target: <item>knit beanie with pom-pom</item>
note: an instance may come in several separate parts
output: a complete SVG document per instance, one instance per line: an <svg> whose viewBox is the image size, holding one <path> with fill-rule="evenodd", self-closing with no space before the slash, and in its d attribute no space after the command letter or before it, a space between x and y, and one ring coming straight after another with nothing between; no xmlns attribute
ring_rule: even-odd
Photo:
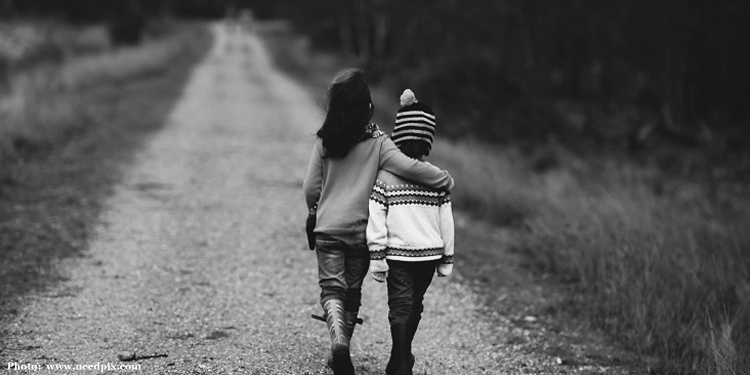
<svg viewBox="0 0 750 375"><path fill-rule="evenodd" d="M436 118L432 109L427 105L417 100L412 90L406 89L402 94L400 98L401 107L396 114L396 120L391 138L397 146L403 142L409 140L417 140L426 142L431 150L435 133L436 125Z"/></svg>

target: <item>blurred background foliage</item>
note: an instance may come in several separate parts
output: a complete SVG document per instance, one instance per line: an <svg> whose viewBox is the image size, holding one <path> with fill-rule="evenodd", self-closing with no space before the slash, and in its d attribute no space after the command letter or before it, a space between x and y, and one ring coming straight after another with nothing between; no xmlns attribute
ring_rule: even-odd
<svg viewBox="0 0 750 375"><path fill-rule="evenodd" d="M536 143L554 137L568 144L595 147L606 145L636 154L654 137L685 146L710 145L725 152L743 151L750 136L748 121L750 102L750 43L750 3L744 0L628 1L567 0L563 1L480 0L469 3L455 0L426 1L342 0L310 2L282 1L259 1L259 15L291 18L300 30L310 35L313 46L338 50L357 59L374 81L385 80L415 88L425 100L440 108L447 125L443 130L457 136L472 134L482 139Z"/></svg>
<svg viewBox="0 0 750 375"><path fill-rule="evenodd" d="M331 0L319 1L277 0L122 0L105 2L94 0L0 0L0 13L6 20L30 15L63 18L74 23L108 20L111 39L116 44L137 44L149 18L168 16L218 18L248 7L259 19L286 18L310 37L313 47L339 51L366 68L371 79L414 88L426 100L441 110L446 133L454 137L472 135L485 140L535 144L554 138L576 148L595 149L605 146L635 155L655 138L690 147L708 146L723 153L742 154L750 134L748 122L750 103L750 26L750 3L744 0L642 0L605 2L594 0L541 1L537 0L476 0L469 3L456 0Z"/></svg>

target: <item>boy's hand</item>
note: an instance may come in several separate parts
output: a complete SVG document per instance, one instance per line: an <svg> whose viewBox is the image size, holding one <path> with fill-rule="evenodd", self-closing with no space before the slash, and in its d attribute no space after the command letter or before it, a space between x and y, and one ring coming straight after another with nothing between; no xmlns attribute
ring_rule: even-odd
<svg viewBox="0 0 750 375"><path fill-rule="evenodd" d="M377 260L371 260L370 265L370 269L368 270L372 273L372 277L376 282L382 283L386 281L387 276L387 272L389 269L386 259L379 259Z"/></svg>
<svg viewBox="0 0 750 375"><path fill-rule="evenodd" d="M387 271L382 271L384 272L372 272L372 278L377 282L382 283L386 281L387 277Z"/></svg>
<svg viewBox="0 0 750 375"><path fill-rule="evenodd" d="M446 264L442 263L437 266L437 271L438 277L446 277L450 275L452 273L453 269L453 264Z"/></svg>

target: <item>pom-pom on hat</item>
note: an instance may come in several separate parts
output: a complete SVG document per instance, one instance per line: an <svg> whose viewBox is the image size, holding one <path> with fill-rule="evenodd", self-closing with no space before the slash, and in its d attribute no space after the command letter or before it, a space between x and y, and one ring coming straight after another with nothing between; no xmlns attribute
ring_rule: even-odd
<svg viewBox="0 0 750 375"><path fill-rule="evenodd" d="M397 146L401 143L408 140L418 140L426 142L431 150L436 127L436 118L432 109L427 105L418 101L411 89L406 89L402 94L400 98L401 107L396 114L396 120L391 138Z"/></svg>

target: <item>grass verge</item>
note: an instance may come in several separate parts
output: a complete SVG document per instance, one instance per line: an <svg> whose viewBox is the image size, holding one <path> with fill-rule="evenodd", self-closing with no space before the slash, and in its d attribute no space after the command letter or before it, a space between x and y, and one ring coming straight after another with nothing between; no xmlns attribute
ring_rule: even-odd
<svg viewBox="0 0 750 375"><path fill-rule="evenodd" d="M718 192L702 183L663 179L658 171L645 167L614 162L601 169L560 156L560 166L543 173L533 173L533 162L516 154L485 145L470 142L449 144L432 158L437 164L454 172L457 181L466 181L456 192L456 206L470 208L477 215L512 228L508 240L516 251L524 256L530 269L544 275L550 275L568 290L569 313L603 329L636 351L661 358L659 373L699 373L740 374L750 370L746 353L750 352L750 341L745 333L750 331L750 238L745 223L750 222L747 198L733 193L730 185L719 187Z"/></svg>
<svg viewBox="0 0 750 375"><path fill-rule="evenodd" d="M455 206L502 227L498 232L512 252L520 257L524 265L552 288L564 291L565 297L542 306L548 315L557 315L560 321L600 328L635 352L642 354L652 373L676 374L691 373L737 374L750 373L750 285L750 236L746 223L750 222L750 192L740 183L713 180L699 181L677 177L666 177L657 167L608 158L601 160L581 160L553 143L530 154L477 141L441 141L439 135L430 161L451 171L457 182L454 198ZM457 258L458 267L468 270L469 281L480 286L488 301L505 300L526 303L529 299L504 295L508 281L492 266L508 260L508 256L465 239L465 254ZM316 57L307 57L295 66L294 62L299 51L284 49L295 44L284 39L290 36L266 35L267 43L282 67L320 91L325 87L320 72L328 79L346 63L325 61L314 69ZM400 90L381 88L373 90L381 124L391 124Z"/></svg>
<svg viewBox="0 0 750 375"><path fill-rule="evenodd" d="M134 47L69 61L60 66L36 72L16 81L14 89L2 108L0 126L0 281L0 313L13 314L15 298L28 291L45 287L50 282L61 278L56 266L60 259L72 256L81 256L92 228L112 187L119 180L121 169L148 136L163 126L193 67L209 48L212 38L204 25L184 23L176 26L168 35Z"/></svg>

